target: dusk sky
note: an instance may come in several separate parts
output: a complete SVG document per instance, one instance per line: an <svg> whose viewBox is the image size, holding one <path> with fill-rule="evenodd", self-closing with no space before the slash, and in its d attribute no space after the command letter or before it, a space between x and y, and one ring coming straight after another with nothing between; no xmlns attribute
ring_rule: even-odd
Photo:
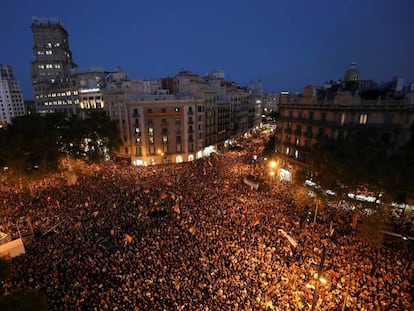
<svg viewBox="0 0 414 311"><path fill-rule="evenodd" d="M245 86L262 78L265 92L293 91L301 92L306 84L320 85L328 80L341 78L351 62L357 63L361 79L372 79L379 82L391 80L395 75L404 78L406 83L414 81L414 0L250 0L152 0L148 1L130 0L73 0L69 1L49 0L2 0L0 15L0 64L12 65L25 99L33 99L30 77L30 62L34 59L32 50L33 40L30 28L33 16L44 17L59 17L69 34L69 44L73 54L73 60L81 68L102 67L109 71L119 66L133 79L155 79L176 75L182 68L203 75L214 69L224 69L227 79Z"/></svg>

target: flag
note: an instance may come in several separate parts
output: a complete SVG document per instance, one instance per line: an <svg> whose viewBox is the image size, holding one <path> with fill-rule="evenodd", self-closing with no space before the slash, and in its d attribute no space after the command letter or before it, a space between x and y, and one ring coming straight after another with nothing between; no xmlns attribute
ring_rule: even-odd
<svg viewBox="0 0 414 311"><path fill-rule="evenodd" d="M354 212L352 219L351 227L354 229L356 228L358 219L358 213L356 212Z"/></svg>
<svg viewBox="0 0 414 311"><path fill-rule="evenodd" d="M260 222L259 219L256 219L252 224L252 226L256 226L259 225Z"/></svg>
<svg viewBox="0 0 414 311"><path fill-rule="evenodd" d="M130 235L126 234L125 235L125 241L129 243L131 243L133 239Z"/></svg>
<svg viewBox="0 0 414 311"><path fill-rule="evenodd" d="M297 243L287 232L282 229L278 229L278 233L279 231L284 237L288 239L288 240L295 249L297 247Z"/></svg>

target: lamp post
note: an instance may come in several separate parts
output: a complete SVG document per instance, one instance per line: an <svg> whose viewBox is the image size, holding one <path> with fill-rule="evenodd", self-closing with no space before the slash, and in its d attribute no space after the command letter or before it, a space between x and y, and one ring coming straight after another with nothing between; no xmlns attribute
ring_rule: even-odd
<svg viewBox="0 0 414 311"><path fill-rule="evenodd" d="M320 279L323 272L323 267L325 256L325 250L326 252L325 246L323 246L322 251L321 260L318 269L318 277L314 292L313 300L312 301L311 310L314 310L315 307L317 302L318 298L319 285L321 281Z"/></svg>

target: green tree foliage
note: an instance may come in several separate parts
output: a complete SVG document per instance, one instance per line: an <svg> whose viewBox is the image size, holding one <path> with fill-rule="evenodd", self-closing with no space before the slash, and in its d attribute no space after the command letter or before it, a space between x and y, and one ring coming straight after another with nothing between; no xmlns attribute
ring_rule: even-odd
<svg viewBox="0 0 414 311"><path fill-rule="evenodd" d="M382 231L387 231L389 228L389 223L388 218L389 212L385 206L381 205L372 210L371 214L361 217L361 222L359 230L364 241L374 248L379 249L382 245L384 234Z"/></svg>
<svg viewBox="0 0 414 311"><path fill-rule="evenodd" d="M54 114L43 117L36 115L27 115L13 119L13 123L7 127L1 138L2 150L0 154L1 162L5 165L12 167L15 171L27 173L41 166L43 170L53 170L57 168L57 164L59 157L59 152L56 146L56 142L59 136L59 131L58 126L64 119L64 115Z"/></svg>
<svg viewBox="0 0 414 311"><path fill-rule="evenodd" d="M266 144L262 154L265 157L269 157L273 155L274 155L275 145L275 138L274 136L270 136L268 142Z"/></svg>
<svg viewBox="0 0 414 311"><path fill-rule="evenodd" d="M0 165L9 167L19 175L24 175L38 171L49 172L57 169L60 157L64 154L95 162L111 156L113 151L120 145L119 131L115 122L110 120L104 112L92 112L82 119L77 116L68 118L60 114L50 114L45 116L35 115L27 115L13 119L13 123L4 130L0 130Z"/></svg>
<svg viewBox="0 0 414 311"><path fill-rule="evenodd" d="M94 111L86 115L85 119L82 119L78 116L74 116L70 119L68 121L60 141L61 150L74 157L85 159L95 163L113 155L113 153L121 144L119 132L116 121L110 121L112 120L103 112Z"/></svg>
<svg viewBox="0 0 414 311"><path fill-rule="evenodd" d="M354 192L362 188L379 193L380 192L384 193L383 198L394 199L398 196L403 197L414 190L413 183L408 179L414 172L414 167L412 157L409 157L407 153L402 153L389 158L374 132L368 132L363 134L357 133L349 136L345 139L339 140L335 140L323 138L316 143L312 148L307 159L309 167L306 171L303 171L298 174L299 178L311 177L324 189L330 189L334 191L345 199L349 192Z"/></svg>

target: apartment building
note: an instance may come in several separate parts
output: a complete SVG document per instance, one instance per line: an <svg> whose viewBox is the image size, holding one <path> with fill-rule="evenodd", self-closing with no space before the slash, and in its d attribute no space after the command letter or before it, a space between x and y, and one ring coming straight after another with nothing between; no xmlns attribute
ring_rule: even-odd
<svg viewBox="0 0 414 311"><path fill-rule="evenodd" d="M105 109L112 119L119 120L123 142L119 155L129 159L133 165L146 165L166 163L179 163L187 161L192 161L205 155L204 146L198 146L196 142L199 134L197 123L198 117L204 115L204 99L195 99L191 96L182 96L170 94L161 90L156 94L152 95L141 94L140 98L128 97L126 90L111 90L104 93L106 105Z"/></svg>
<svg viewBox="0 0 414 311"><path fill-rule="evenodd" d="M23 98L18 81L14 78L13 73L13 68L9 65L0 64L0 127L6 126L6 125L11 123L13 118L19 116L26 114L24 102Z"/></svg>
<svg viewBox="0 0 414 311"><path fill-rule="evenodd" d="M286 93L280 95L279 107L280 117L277 126L275 148L278 157L282 162L282 166L290 172L296 166L306 165L306 158L312 146L319 138L326 137L333 139L343 138L353 132L361 132L368 131L376 133L377 142L386 154L393 154L410 141L411 137L411 130L414 123L414 107L409 96L402 96L391 90L368 90L361 92L357 90L348 90L336 86L320 87L306 86L302 94L298 96Z"/></svg>

